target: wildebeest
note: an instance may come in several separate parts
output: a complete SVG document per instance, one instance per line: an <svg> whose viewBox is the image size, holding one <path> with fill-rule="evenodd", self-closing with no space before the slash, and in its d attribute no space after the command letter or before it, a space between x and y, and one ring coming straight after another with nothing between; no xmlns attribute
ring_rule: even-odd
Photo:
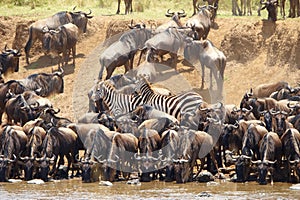
<svg viewBox="0 0 300 200"><path fill-rule="evenodd" d="M64 82L63 75L64 77L64 72L62 68L59 69L61 70L51 73L39 73L30 75L26 78L21 80L19 80L26 88L30 90L37 91L38 95L45 97L55 93L63 93L64 91Z"/></svg>
<svg viewBox="0 0 300 200"><path fill-rule="evenodd" d="M287 121L288 113L287 113L283 111L277 111L271 110L272 118L272 131L276 132L279 136L280 138L286 130L293 127L294 126Z"/></svg>
<svg viewBox="0 0 300 200"><path fill-rule="evenodd" d="M69 23L64 25L60 26L55 30L49 30L46 26L43 30L44 34L43 39L43 47L46 51L46 53L50 53L59 56L58 67L61 63L64 67L68 62L70 52L72 51L73 65L74 66L75 66L76 46L76 44L78 40L78 36L79 30L77 26L71 23ZM62 53L62 59L59 55Z"/></svg>
<svg viewBox="0 0 300 200"><path fill-rule="evenodd" d="M6 126L2 134L3 141L2 144L2 149L3 153L0 154L5 156L3 157L5 158L17 160L13 164L15 165L7 167L7 176L5 177L11 177L15 178L18 175L19 163L17 162L19 160L19 156L23 155L26 149L26 145L28 140L27 136L19 127L13 126ZM11 175L11 171L12 169L12 173Z"/></svg>
<svg viewBox="0 0 300 200"><path fill-rule="evenodd" d="M35 127L31 128L27 134L29 139L28 138L28 142L26 145L27 150L25 151L27 152L25 156L24 157L20 157L20 160L23 165L24 171L24 178L25 180L29 180L33 179L33 175L37 175L38 173L38 167L35 161L35 158L41 155L42 145L44 139L46 134L46 132L43 128L38 126L33 126Z"/></svg>
<svg viewBox="0 0 300 200"><path fill-rule="evenodd" d="M264 135L260 142L259 147L260 157L261 159L256 161L252 161L252 163L257 165L258 179L259 184L267 184L267 180L266 179L269 171L270 173L270 178L271 184L273 184L273 180L274 170L278 170L281 163L282 149L282 143L277 133L272 132L268 132L268 133Z"/></svg>
<svg viewBox="0 0 300 200"><path fill-rule="evenodd" d="M125 6L125 15L131 13L132 13L133 9L132 8L132 0L124 0ZM118 6L116 14L119 14L120 12L120 6L121 0L118 0Z"/></svg>
<svg viewBox="0 0 300 200"><path fill-rule="evenodd" d="M190 28L183 28L169 27L168 29L155 35L144 43L143 51L148 51L148 55L155 56L160 56L162 60L163 55L170 53L172 64L174 64L176 70L177 60L177 55L182 48L183 50L187 38L193 38L195 32Z"/></svg>
<svg viewBox="0 0 300 200"><path fill-rule="evenodd" d="M164 16L172 18L167 22L159 26L155 29L155 33L159 33L164 31L170 27L181 27L184 25L181 22L180 18L186 17L186 14L184 10L183 10L176 12L171 12L169 8Z"/></svg>
<svg viewBox="0 0 300 200"><path fill-rule="evenodd" d="M43 29L46 25L49 29L56 29L60 26L68 23L72 23L76 25L79 29L81 31L85 34L86 30L88 19L92 18L92 16L90 16L91 12L87 13L81 11L71 12L66 11L62 11L57 13L50 17L45 19L39 20L30 25L29 30L29 38L26 44L25 48L26 60L27 64L29 64L29 53L30 49L33 44L37 39L41 41L42 41L43 33ZM76 8L74 7L73 11Z"/></svg>
<svg viewBox="0 0 300 200"><path fill-rule="evenodd" d="M287 164L288 166L288 173L289 171L288 177L288 181L291 181L291 173L293 168L294 174L297 178L299 182L300 174L300 135L299 131L293 128L290 128L285 131L285 132L281 137L282 145L283 155L288 162Z"/></svg>
<svg viewBox="0 0 300 200"><path fill-rule="evenodd" d="M216 79L218 89L222 92L224 78L224 74L226 63L226 58L224 54L224 53L219 50L213 45L211 41L207 40L201 41L197 41L195 40L190 43L187 44L184 50L184 56L186 60L197 66L198 63L202 64L201 65L202 78L201 89L203 89L204 85L205 68L203 67L205 66L210 69L210 88L212 89L213 85L212 84L212 74L214 75L215 81ZM219 71L219 76L218 74Z"/></svg>
<svg viewBox="0 0 300 200"><path fill-rule="evenodd" d="M22 94L19 94L14 96L7 101L5 105L4 111L7 117L7 123L10 124L15 124L20 123L22 127L26 122L27 122L34 119L38 116L34 116L34 110L38 108L38 105L29 105Z"/></svg>
<svg viewBox="0 0 300 200"><path fill-rule="evenodd" d="M15 49L8 49L6 45L5 47L1 54L0 55L0 72L1 76L2 74L6 75L9 71L14 72L18 72L19 70L19 58L21 55L20 51Z"/></svg>
<svg viewBox="0 0 300 200"><path fill-rule="evenodd" d="M23 93L26 89L19 81L13 80L11 80L3 84L0 84L0 122L2 119L2 115L4 111L5 105L5 104L7 101L11 96L6 94L10 93L15 94L17 94L15 95Z"/></svg>
<svg viewBox="0 0 300 200"><path fill-rule="evenodd" d="M140 169L142 172L141 177L141 181L145 182L149 182L151 180L150 175L151 172L156 172L157 168L155 165L159 155L159 149L161 149L161 139L157 131L150 129L145 128L140 131L140 135L138 139L138 143L139 151L140 152L139 157L134 156L136 157L134 158L140 161ZM154 179L154 173L152 179Z"/></svg>
<svg viewBox="0 0 300 200"><path fill-rule="evenodd" d="M192 180L193 167L195 166L197 158L201 159L201 170L203 170L205 163L205 157L209 154L213 160L215 165L216 169L218 169L217 163L214 156L213 147L213 138L207 133L202 131L184 130L184 132L180 135L179 140L178 152L176 156L173 160L175 167L175 175L176 183L185 183Z"/></svg>
<svg viewBox="0 0 300 200"><path fill-rule="evenodd" d="M116 67L124 65L125 67L125 72L133 68L133 60L135 55L138 50L142 48L145 42L151 37L152 31L148 29L146 29L145 24L138 24L133 26L131 20L131 25L129 25L130 31L125 32L117 41L112 44L101 53L99 61L100 63L100 70L98 78L99 80L103 80L102 79L104 68L106 68L107 72L106 79L109 79Z"/></svg>
<svg viewBox="0 0 300 200"><path fill-rule="evenodd" d="M176 130L167 130L163 132L161 138L161 146L163 158L162 163L165 167L166 170L165 175L165 180L166 182L170 182L175 180L175 176L174 167L172 160L175 156L176 158L179 142L179 136Z"/></svg>
<svg viewBox="0 0 300 200"><path fill-rule="evenodd" d="M129 133L117 133L113 135L112 140L111 147L109 151L108 156L107 162L104 167L104 172L105 180L113 181L115 180L116 170L122 171L124 176L124 173L129 172L136 168L136 167L133 161L134 161L134 156L138 151L138 140L133 134ZM124 177L127 178L129 177Z"/></svg>
<svg viewBox="0 0 300 200"><path fill-rule="evenodd" d="M76 133L72 130L68 128L61 127L57 128L52 123L52 127L48 130L42 145L42 154L41 152L42 158L45 154L47 158L51 158L55 155L54 163L53 167L49 174L55 176L57 172L57 164L56 162L58 158L59 155L60 158L58 164L58 166L64 163L63 159L65 155L68 161L68 165L67 172L69 171L71 164L75 159L75 155L77 155L78 151L76 144L77 138L78 137ZM44 179L48 179L47 178L48 173L44 173L46 174L41 175ZM72 174L73 176L73 172L72 170Z"/></svg>
<svg viewBox="0 0 300 200"><path fill-rule="evenodd" d="M250 124L247 129L247 130L244 135L242 140L242 155L241 155L236 163L237 182L243 182L248 180L250 172L251 160L258 160L260 159L259 148L259 142L268 131L266 128L260 125Z"/></svg>
<svg viewBox="0 0 300 200"><path fill-rule="evenodd" d="M268 0L264 2L263 1L259 2L264 6L260 9L262 10L266 8L268 12L268 20L273 21L273 22L277 21L277 14L278 0Z"/></svg>
<svg viewBox="0 0 300 200"><path fill-rule="evenodd" d="M209 9L211 8L215 9L217 9L212 6L208 5L210 6L202 6L197 8L199 9L198 13L193 16L187 20L186 25L188 27L195 29L196 33L197 31L197 37L196 35L195 39L206 39L209 33L213 20L213 16Z"/></svg>
<svg viewBox="0 0 300 200"><path fill-rule="evenodd" d="M273 92L278 91L282 89L286 89L290 90L291 89L288 83L284 81L278 81L278 82L266 84L261 84L255 87L250 89L249 96L255 97L258 98L265 98L270 96Z"/></svg>

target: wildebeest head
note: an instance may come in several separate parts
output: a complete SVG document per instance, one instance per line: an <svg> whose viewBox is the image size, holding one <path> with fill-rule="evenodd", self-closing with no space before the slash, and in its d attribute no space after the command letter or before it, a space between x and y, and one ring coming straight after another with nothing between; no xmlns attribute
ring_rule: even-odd
<svg viewBox="0 0 300 200"><path fill-rule="evenodd" d="M100 164L98 163L97 162L90 159L85 159L82 161L80 161L81 165L82 175L82 181L86 183L92 182L93 177L92 176L93 171L95 167L94 165Z"/></svg>
<svg viewBox="0 0 300 200"><path fill-rule="evenodd" d="M251 157L243 155L241 155L238 159L235 165L236 172L237 176L237 182L245 182L247 179L250 172Z"/></svg>
<svg viewBox="0 0 300 200"><path fill-rule="evenodd" d="M24 178L26 181L31 180L33 179L34 163L35 157L31 157L25 156L27 157L21 157L19 158L20 160L24 165L24 171L25 175L24 175L25 177Z"/></svg>
<svg viewBox="0 0 300 200"><path fill-rule="evenodd" d="M183 9L180 11L174 12L170 12L170 9L168 9L165 15L167 17L171 17L173 21L175 21L179 26L180 27L182 26L180 20L180 18L186 17L186 14L184 10Z"/></svg>
<svg viewBox="0 0 300 200"><path fill-rule="evenodd" d="M6 45L5 47L1 54L0 55L0 70L1 74L6 74L7 70L9 69L14 72L18 72L19 68L19 58L21 55L20 51L15 49L8 49Z"/></svg>
<svg viewBox="0 0 300 200"><path fill-rule="evenodd" d="M48 182L48 175L50 168L50 164L55 160L55 156L54 154L52 158L46 157L46 154L44 154L44 156L40 158L36 158L36 160L38 163L40 169L39 170L39 174L41 179L46 182L47 180Z"/></svg>
<svg viewBox="0 0 300 200"><path fill-rule="evenodd" d="M289 114L283 111L277 111L271 110L272 118L272 128L274 132L276 132L280 138L288 127L287 128L286 120L288 115Z"/></svg>
<svg viewBox="0 0 300 200"><path fill-rule="evenodd" d="M90 10L89 9L89 13L86 13L82 11L76 11L76 12L74 11L76 7L74 7L73 10L73 12L68 12L71 14L73 22L72 23L76 25L79 29L80 30L84 33L86 33L88 19L92 19L90 18L94 17L89 15L93 12Z"/></svg>
<svg viewBox="0 0 300 200"><path fill-rule="evenodd" d="M268 20L275 21L273 22L277 21L277 12L278 0L268 0L265 2L263 2L262 0L259 2L263 5L265 5L260 9L262 10L266 8L268 12Z"/></svg>
<svg viewBox="0 0 300 200"><path fill-rule="evenodd" d="M267 180L266 180L269 169L271 172L273 169L272 165L277 161L271 161L267 160L263 161L259 160L256 161L252 161L252 163L257 165L258 176L258 180L259 184L263 185L267 184Z"/></svg>
<svg viewBox="0 0 300 200"><path fill-rule="evenodd" d="M59 71L57 71L53 73L52 82L53 86L57 92L62 93L64 92L64 82L63 75L64 77L64 72L62 68L59 68Z"/></svg>

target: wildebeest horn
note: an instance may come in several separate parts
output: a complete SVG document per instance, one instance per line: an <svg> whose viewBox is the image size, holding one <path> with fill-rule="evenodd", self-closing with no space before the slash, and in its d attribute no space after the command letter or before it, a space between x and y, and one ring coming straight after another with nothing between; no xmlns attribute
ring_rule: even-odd
<svg viewBox="0 0 300 200"><path fill-rule="evenodd" d="M206 5L199 6L201 5L199 3L197 6L198 11L199 10L207 7L206 6Z"/></svg>
<svg viewBox="0 0 300 200"><path fill-rule="evenodd" d="M209 8L213 9L217 9L219 7L211 6L213 5L208 5Z"/></svg>
<svg viewBox="0 0 300 200"><path fill-rule="evenodd" d="M15 154L13 154L13 158L15 158L13 160L9 159L8 158L8 162L13 163L11 162L16 162L17 158Z"/></svg>
<svg viewBox="0 0 300 200"><path fill-rule="evenodd" d="M89 8L89 13L86 13L86 15L88 15L92 14L91 8L90 10Z"/></svg>
<svg viewBox="0 0 300 200"><path fill-rule="evenodd" d="M77 6L74 6L72 10L75 11L75 10Z"/></svg>
<svg viewBox="0 0 300 200"><path fill-rule="evenodd" d="M292 106L291 107L290 102L288 102L287 106L292 109L296 107L296 105Z"/></svg>
<svg viewBox="0 0 300 200"><path fill-rule="evenodd" d="M263 162L261 160L253 161L251 159L251 163L255 164L259 164Z"/></svg>
<svg viewBox="0 0 300 200"><path fill-rule="evenodd" d="M265 162L268 164L275 164L277 161L278 160L272 161L266 160Z"/></svg>
<svg viewBox="0 0 300 200"><path fill-rule="evenodd" d="M30 108L34 109L38 109L40 106L39 102L35 102L35 103L30 105Z"/></svg>
<svg viewBox="0 0 300 200"><path fill-rule="evenodd" d="M78 152L75 156L75 160L78 162L81 162L81 157L79 161L79 154Z"/></svg>
<svg viewBox="0 0 300 200"><path fill-rule="evenodd" d="M178 16L182 17L186 17L186 14L184 10L182 8L182 10L178 12Z"/></svg>
<svg viewBox="0 0 300 200"><path fill-rule="evenodd" d="M109 159L109 162L111 162L115 163L119 161L119 156L115 155L115 156L117 160Z"/></svg>
<svg viewBox="0 0 300 200"><path fill-rule="evenodd" d="M20 158L19 156L20 160L23 160L21 161L25 160L29 160L31 158L27 156L23 157L20 156Z"/></svg>
<svg viewBox="0 0 300 200"><path fill-rule="evenodd" d="M252 157L251 156L241 155L241 158L246 159L252 159Z"/></svg>
<svg viewBox="0 0 300 200"><path fill-rule="evenodd" d="M288 161L291 163L289 164L295 164L296 162L296 164L300 162L300 160L298 159L296 160L291 161L293 160Z"/></svg>
<svg viewBox="0 0 300 200"><path fill-rule="evenodd" d="M280 113L280 111L275 111L273 107L270 111L271 115L276 115Z"/></svg>
<svg viewBox="0 0 300 200"><path fill-rule="evenodd" d="M250 112L254 109L252 108L254 107L250 106L249 105L250 109L244 108L242 108L242 112Z"/></svg>
<svg viewBox="0 0 300 200"><path fill-rule="evenodd" d="M170 17L172 17L174 14L174 12L170 12L170 9L168 9L165 15L165 16Z"/></svg>
<svg viewBox="0 0 300 200"><path fill-rule="evenodd" d="M5 43L4 51L8 51L7 43L6 45Z"/></svg>
<svg viewBox="0 0 300 200"><path fill-rule="evenodd" d="M135 153L134 156L135 159L137 160L141 160L141 157L137 155L139 154Z"/></svg>
<svg viewBox="0 0 300 200"><path fill-rule="evenodd" d="M49 28L46 26L45 26L42 28L42 32L45 33L49 32Z"/></svg>

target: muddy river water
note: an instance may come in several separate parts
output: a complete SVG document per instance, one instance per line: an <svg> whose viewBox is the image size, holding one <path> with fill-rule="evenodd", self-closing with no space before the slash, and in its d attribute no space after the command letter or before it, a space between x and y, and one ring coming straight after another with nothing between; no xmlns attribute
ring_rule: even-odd
<svg viewBox="0 0 300 200"><path fill-rule="evenodd" d="M185 184L167 183L158 181L154 181L149 183L141 183L141 185L129 185L124 182L116 182L111 186L102 186L97 183L82 183L80 179L73 179L71 180L64 180L56 182L49 182L42 184L29 184L24 181L16 183L0 183L0 199L83 199L158 199L240 199L300 199L300 192L297 190L291 190L289 187L293 184L275 182L273 186L269 185L259 185L255 182L244 183L220 182L220 181L212 183L198 183L194 182Z"/></svg>

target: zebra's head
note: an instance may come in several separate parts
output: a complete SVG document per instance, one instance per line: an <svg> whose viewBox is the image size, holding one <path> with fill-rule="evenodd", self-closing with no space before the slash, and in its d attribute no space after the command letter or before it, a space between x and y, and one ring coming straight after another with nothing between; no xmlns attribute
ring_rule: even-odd
<svg viewBox="0 0 300 200"><path fill-rule="evenodd" d="M104 85L104 81L100 81L102 82L99 82L95 85L93 86L92 91L91 99L94 101L98 101L103 98L104 94L104 90L103 85Z"/></svg>

